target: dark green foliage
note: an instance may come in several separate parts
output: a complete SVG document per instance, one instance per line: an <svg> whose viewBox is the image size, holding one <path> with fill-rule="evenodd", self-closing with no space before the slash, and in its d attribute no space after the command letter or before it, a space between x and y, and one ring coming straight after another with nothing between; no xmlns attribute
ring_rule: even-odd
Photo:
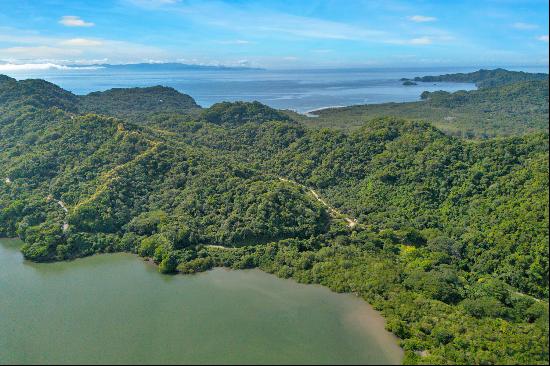
<svg viewBox="0 0 550 366"><path fill-rule="evenodd" d="M172 88L160 86L144 88L118 88L112 89L102 92L94 92L79 98L79 109L81 113L94 113L110 115L131 120L132 122L141 123L145 123L148 115L161 112L176 113L181 113L192 112L201 108L190 96L180 93Z"/></svg>
<svg viewBox="0 0 550 366"><path fill-rule="evenodd" d="M37 108L45 108L56 107L71 111L76 110L78 102L77 97L71 93L49 82L39 79L29 79L19 81L1 74L0 83L0 105L12 104L16 106L20 106L25 105Z"/></svg>
<svg viewBox="0 0 550 366"><path fill-rule="evenodd" d="M211 123L217 124L238 125L250 122L260 123L272 121L287 121L291 119L284 114L276 110L255 101L251 103L247 102L237 102L233 103L225 102L215 104L203 112L202 117L205 120Z"/></svg>
<svg viewBox="0 0 550 366"><path fill-rule="evenodd" d="M468 314L477 318L487 317L500 318L504 318L507 313L507 308L503 304L493 297L489 296L483 296L485 297L473 298L464 300L461 304L467 312Z"/></svg>
<svg viewBox="0 0 550 366"><path fill-rule="evenodd" d="M487 70L483 69L469 73L459 73L434 76L415 77L414 80L424 82L457 82L474 83L480 88L494 87L523 81L542 80L548 80L548 74L540 73L530 73L519 71L510 71L500 68L492 70Z"/></svg>
<svg viewBox="0 0 550 366"><path fill-rule="evenodd" d="M12 105L39 108L48 108L55 107L71 112L103 114L118 117L136 123L146 123L148 116L158 113L189 113L196 116L202 108L189 96L181 93L172 88L160 86L141 88L116 88L101 92L95 92L82 96L77 96L49 82L38 79L31 79L18 81L4 75L0 75L0 105Z"/></svg>
<svg viewBox="0 0 550 366"><path fill-rule="evenodd" d="M404 283L406 288L418 291L424 293L428 298L432 298L449 304L457 304L461 299L461 288L463 287L455 269L452 267L447 265L443 265L438 268L427 272L420 270L415 270L410 272L407 279Z"/></svg>
<svg viewBox="0 0 550 366"><path fill-rule="evenodd" d="M335 291L356 293L382 312L387 320L387 328L400 337L407 363L548 363L548 135L542 133L472 142L449 136L427 123L391 118L374 119L352 132L308 128L280 112L256 103L221 103L197 115L165 112L141 118L139 125L107 116L79 114L59 101L66 94L44 83L38 89L22 92L0 104L0 236L21 236L25 258L36 261L54 261L113 251L131 251L156 262L163 273L195 273L219 266L241 269L257 267L284 278L325 285ZM499 105L528 84L515 84L501 88L476 91L489 104ZM450 101L467 109L477 103L474 91L450 96L429 95L425 105ZM122 102L113 101L108 110L122 112L134 104L128 94ZM519 114L530 98L520 92L515 99ZM0 78L0 85L19 83L7 78ZM357 218L358 224L349 226L348 217Z"/></svg>
<svg viewBox="0 0 550 366"><path fill-rule="evenodd" d="M536 321L542 324L546 324L548 327L548 303L540 302L532 302L532 304L525 312L526 320L531 323Z"/></svg>
<svg viewBox="0 0 550 366"><path fill-rule="evenodd" d="M178 271L184 274L190 274L199 272L203 272L210 269L214 267L214 261L209 257L205 258L197 258L181 263L177 268Z"/></svg>
<svg viewBox="0 0 550 366"><path fill-rule="evenodd" d="M507 114L517 113L519 108L523 109L527 106L539 106L540 110L532 112L541 113L548 113L548 108L543 108L544 102L548 101L548 79L545 80L521 82L496 88L483 89L475 91L459 91L452 93L443 91L431 92L423 92L421 98L429 101L429 104L435 107L440 107L452 109L467 106L476 105L486 113L493 113L498 112L497 107L503 101L507 101L502 107L508 108ZM509 102L513 100L513 104Z"/></svg>
<svg viewBox="0 0 550 366"><path fill-rule="evenodd" d="M178 264L178 260L175 254L173 253L169 253L165 255L164 255L162 259L159 264L159 271L162 273L175 273Z"/></svg>

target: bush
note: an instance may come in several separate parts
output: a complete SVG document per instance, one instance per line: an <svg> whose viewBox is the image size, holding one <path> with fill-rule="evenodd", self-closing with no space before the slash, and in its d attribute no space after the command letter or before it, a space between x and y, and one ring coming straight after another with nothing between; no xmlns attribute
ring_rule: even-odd
<svg viewBox="0 0 550 366"><path fill-rule="evenodd" d="M477 318L490 317L499 317L503 318L507 316L508 310L501 302L494 298L487 296L477 298L470 298L463 301L460 304L465 310L468 314Z"/></svg>
<svg viewBox="0 0 550 366"><path fill-rule="evenodd" d="M177 257L172 253L168 253L170 254L165 255L159 265L159 272L167 274L171 273L175 273L178 264Z"/></svg>

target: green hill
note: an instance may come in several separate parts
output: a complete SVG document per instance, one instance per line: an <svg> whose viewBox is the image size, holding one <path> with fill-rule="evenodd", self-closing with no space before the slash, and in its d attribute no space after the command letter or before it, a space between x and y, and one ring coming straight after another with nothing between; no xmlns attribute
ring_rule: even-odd
<svg viewBox="0 0 550 366"><path fill-rule="evenodd" d="M38 108L46 108L57 107L66 111L78 113L93 113L119 117L137 123L143 123L146 116L158 113L183 113L200 114L201 108L192 97L181 93L172 88L160 86L141 88L122 88L112 89L102 92L95 92L82 96L78 96L44 80L32 79L18 81L0 74L0 107L17 105Z"/></svg>
<svg viewBox="0 0 550 366"><path fill-rule="evenodd" d="M204 111L201 116L205 121L216 124L233 125L237 125L252 122L261 123L275 120L282 121L289 121L290 119L287 115L256 101L251 103L247 102L236 102L232 103L228 102L217 103Z"/></svg>
<svg viewBox="0 0 550 366"><path fill-rule="evenodd" d="M77 97L71 93L53 84L43 80L37 79L30 79L18 81L4 75L0 75L0 106L26 106L38 108L45 108L56 107L71 111L77 110L78 101Z"/></svg>
<svg viewBox="0 0 550 366"><path fill-rule="evenodd" d="M0 79L0 85L9 84L0 105L0 236L18 236L24 240L23 255L33 261L57 261L105 252L126 251L154 259L161 272L193 273L221 265L238 269L254 267L305 283L320 283L336 291L356 293L382 312L387 320L387 328L400 337L407 363L445 364L452 363L548 363L548 134L544 131L475 142L450 136L428 123L394 118L377 118L352 131L311 128L259 103L222 103L194 114L174 100L172 109L134 111L134 106L165 92L180 100L172 91L152 88L128 93L108 106L95 106L89 98L86 107L102 115L79 113L82 104L73 104L74 96L50 84ZM527 109L518 101L530 101L521 94L510 101L517 84L499 92L483 90L452 102L468 109L482 97L485 103L518 103L517 112ZM441 105L447 96L435 94L422 104Z"/></svg>
<svg viewBox="0 0 550 366"><path fill-rule="evenodd" d="M93 113L110 115L122 118L126 118L139 123L146 115L163 112L172 113L180 113L193 112L201 108L190 96L180 93L172 88L160 86L140 88L118 88L112 89L102 92L94 92L79 98L79 109L81 113Z"/></svg>
<svg viewBox="0 0 550 366"><path fill-rule="evenodd" d="M484 88L500 86L524 81L543 80L548 80L548 74L542 73L530 73L519 71L511 71L500 68L496 69L490 70L481 69L477 71L469 73L462 73L448 74L436 76L431 76L415 77L414 80L424 82L458 82L475 83L478 88Z"/></svg>

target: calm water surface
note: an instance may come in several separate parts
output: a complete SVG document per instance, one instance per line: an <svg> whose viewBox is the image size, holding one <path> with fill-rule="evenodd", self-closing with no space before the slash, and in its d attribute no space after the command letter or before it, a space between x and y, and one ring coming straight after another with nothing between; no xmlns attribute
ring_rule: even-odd
<svg viewBox="0 0 550 366"><path fill-rule="evenodd" d="M128 254L100 255L74 261L49 264L37 264L24 261L19 251L20 241L0 238L0 363L285 363L399 363L403 355L394 337L384 330L382 318L363 301L351 295L336 294L321 286L301 285L289 280L283 280L257 270L233 271L218 269L194 276L167 276L159 274L155 268Z"/></svg>
<svg viewBox="0 0 550 366"><path fill-rule="evenodd" d="M301 113L325 107L392 102L407 102L419 100L423 91L445 90L449 92L476 89L475 85L470 83L419 83L414 86L403 86L399 79L420 76L462 72L473 72L480 67L434 67L396 68L271 70L236 69L222 70L160 70L153 66L147 70L137 70L130 67L108 68L89 70L50 70L0 71L18 79L33 78L43 78L77 94L86 94L90 92L123 87L141 87L159 85L169 86L192 96L203 108L222 101L250 101L257 100L274 108L295 110ZM510 70L533 72L548 72L547 68L537 67L505 67Z"/></svg>
<svg viewBox="0 0 550 366"><path fill-rule="evenodd" d="M86 94L94 91L125 87L142 87L158 85L169 86L192 96L203 108L222 101L259 101L274 108L295 110L299 112L304 112L325 107L391 102L403 102L419 100L423 91L445 90L450 91L475 89L474 84L464 83L419 83L415 86L403 86L399 78L449 73L474 71L475 68L353 69L301 70L175 70L168 71L154 70L147 71L121 68L113 69L106 68L94 70L50 70L15 72L8 72L9 75L18 79L33 78L43 78L77 94Z"/></svg>

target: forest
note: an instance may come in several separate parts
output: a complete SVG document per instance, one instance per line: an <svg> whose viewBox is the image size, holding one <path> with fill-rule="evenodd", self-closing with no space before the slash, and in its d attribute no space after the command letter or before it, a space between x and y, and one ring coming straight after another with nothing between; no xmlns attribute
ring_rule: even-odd
<svg viewBox="0 0 550 366"><path fill-rule="evenodd" d="M492 70L481 69L477 71L469 73L462 73L448 74L436 76L431 76L415 77L413 81L430 82L446 81L449 82L464 82L475 83L477 87L481 89L483 88L500 86L525 81L544 80L548 80L548 74L542 73L531 73L520 71L511 71L500 68Z"/></svg>
<svg viewBox="0 0 550 366"><path fill-rule="evenodd" d="M469 91L459 91L452 93L442 91L422 93L422 101L414 102L374 104L325 109L313 112L316 118L309 118L293 113L287 112L294 118L311 127L323 127L350 130L360 128L369 120L381 117L392 116L414 121L427 121L449 135L471 139L483 139L506 136L515 136L539 132L548 132L548 78L544 80L522 81L495 87L490 87Z"/></svg>
<svg viewBox="0 0 550 366"><path fill-rule="evenodd" d="M0 76L0 236L22 238L24 258L34 261L58 261L107 252L130 252L157 262L159 272L193 274L219 265L237 269L256 268L304 283L319 283L338 292L356 293L384 314L388 329L400 338L407 364L548 364L548 233L549 144L548 127L548 81L523 81L469 92L424 94L420 104L474 116L476 110L490 109L497 138L469 139L441 129L419 114L406 117L380 111L353 128L322 128L286 112L255 102L220 103L201 109L191 97L165 87L122 89L77 96L43 80L21 80ZM466 116L456 130L471 128ZM336 109L321 117L326 121L339 113Z"/></svg>

